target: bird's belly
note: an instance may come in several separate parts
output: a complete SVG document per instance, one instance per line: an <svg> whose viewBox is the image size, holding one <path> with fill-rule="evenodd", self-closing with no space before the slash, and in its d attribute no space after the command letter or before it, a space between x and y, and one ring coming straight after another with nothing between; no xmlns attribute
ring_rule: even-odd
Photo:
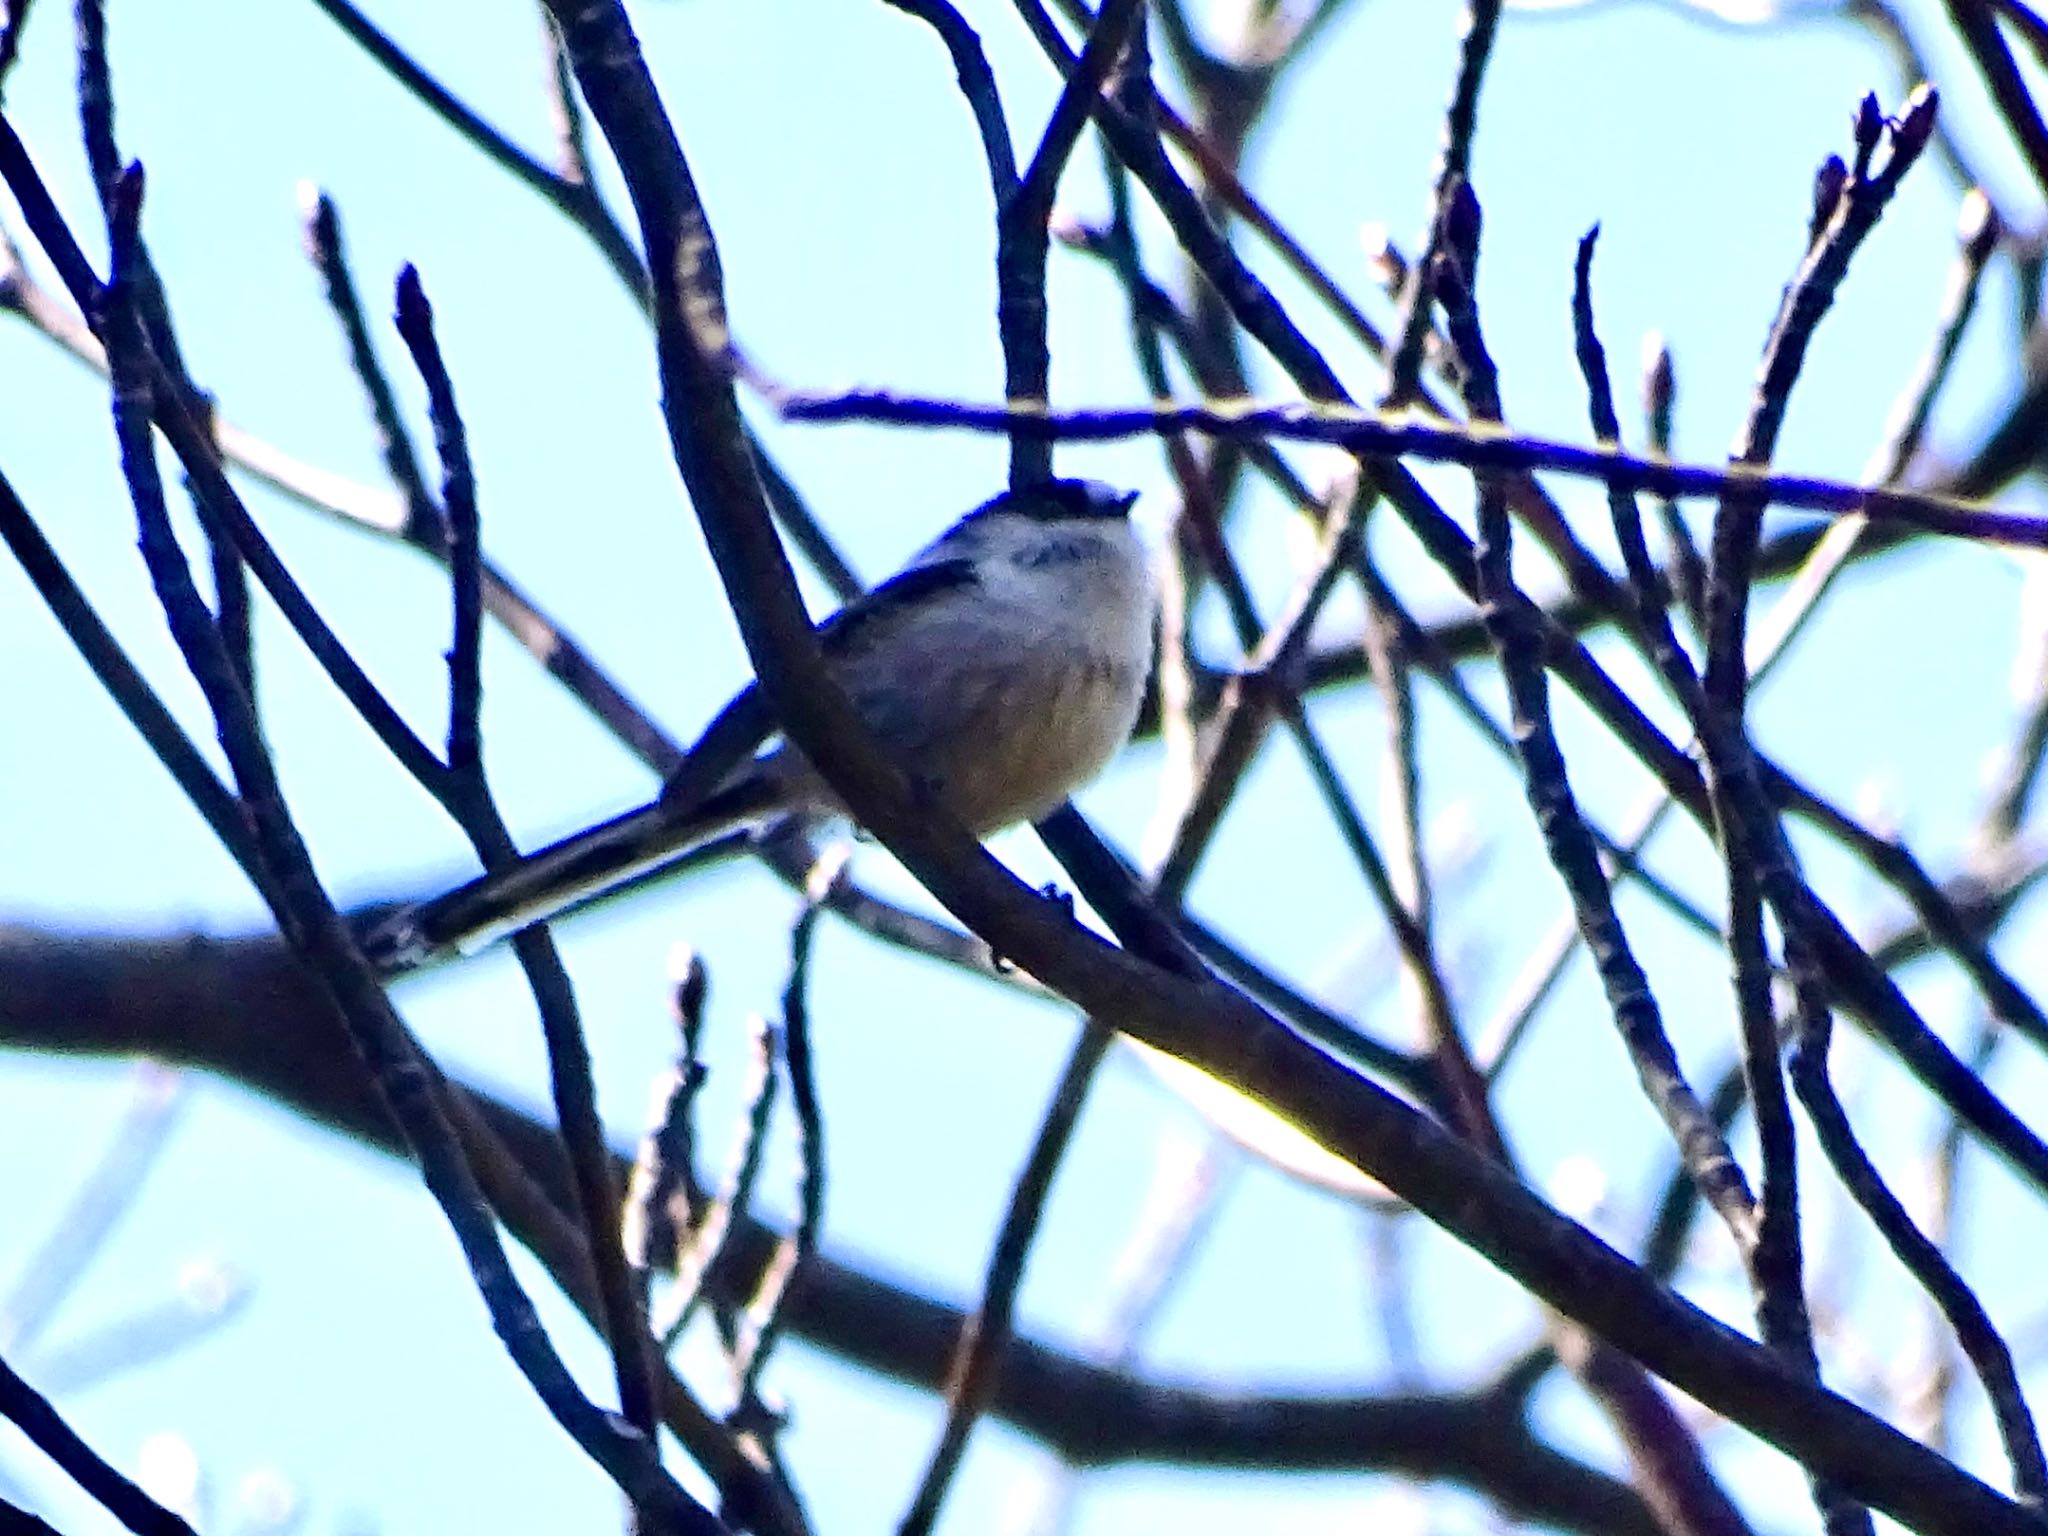
<svg viewBox="0 0 2048 1536"><path fill-rule="evenodd" d="M979 725L962 732L952 751L935 754L935 783L945 804L978 836L1042 816L1099 774L1125 742L1134 726L1144 679L1097 656L1083 656L1037 676L1013 677L989 691Z"/></svg>
<svg viewBox="0 0 2048 1536"><path fill-rule="evenodd" d="M1102 770L1128 737L1135 723L1144 684L1143 668L1117 662L1083 645L1048 644L1043 625L1011 646L991 647L985 614L978 632L926 648L921 674L908 689L902 676L846 676L856 706L887 751L976 835L985 835L1049 811Z"/></svg>

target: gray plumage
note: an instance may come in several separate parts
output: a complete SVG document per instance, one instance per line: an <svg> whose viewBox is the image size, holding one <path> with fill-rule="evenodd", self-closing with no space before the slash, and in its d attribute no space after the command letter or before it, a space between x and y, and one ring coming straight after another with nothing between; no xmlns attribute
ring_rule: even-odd
<svg viewBox="0 0 2048 1536"><path fill-rule="evenodd" d="M877 589L851 603L820 628L821 645L850 699L884 748L978 837L1044 814L1103 770L1134 728L1150 666L1156 594L1148 559L1127 515L1135 498L1095 482L1066 480L996 497L965 517ZM693 807L668 796L536 852L513 866L387 918L367 940L374 959L388 970L402 970L449 949L471 951L642 874L735 828L841 812L828 786L797 749L779 739L735 769Z"/></svg>

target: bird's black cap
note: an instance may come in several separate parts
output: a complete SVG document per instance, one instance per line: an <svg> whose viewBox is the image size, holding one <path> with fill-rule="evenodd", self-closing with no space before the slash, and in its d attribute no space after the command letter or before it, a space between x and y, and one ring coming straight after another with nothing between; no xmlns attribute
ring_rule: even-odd
<svg viewBox="0 0 2048 1536"><path fill-rule="evenodd" d="M983 504L973 515L978 517L1001 511L1045 521L1126 517L1137 501L1139 492L1123 490L1101 481L1086 479L1052 479L1035 485L1006 491Z"/></svg>

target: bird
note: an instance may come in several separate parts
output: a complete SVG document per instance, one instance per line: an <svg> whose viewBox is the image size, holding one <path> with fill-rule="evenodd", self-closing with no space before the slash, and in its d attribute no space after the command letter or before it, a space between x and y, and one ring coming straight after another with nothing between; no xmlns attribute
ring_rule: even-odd
<svg viewBox="0 0 2048 1536"><path fill-rule="evenodd" d="M977 838L1043 816L1100 773L1128 740L1136 724L1152 663L1158 591L1148 549L1130 516L1138 495L1095 480L1061 478L1008 489L969 511L883 583L851 601L818 628L827 664L886 753ZM404 906L380 919L364 940L377 968L392 974L456 953L472 953L738 829L764 835L796 818L817 820L846 814L828 784L796 746L776 736L750 757L758 730L733 754L730 741L761 697L751 683L715 718L655 801L586 829L436 897ZM680 793L706 775L696 758L720 752L744 757L705 792Z"/></svg>

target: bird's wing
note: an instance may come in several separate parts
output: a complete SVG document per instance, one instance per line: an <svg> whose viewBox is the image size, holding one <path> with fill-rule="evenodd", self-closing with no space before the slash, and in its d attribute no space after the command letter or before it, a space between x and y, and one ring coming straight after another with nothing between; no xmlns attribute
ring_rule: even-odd
<svg viewBox="0 0 2048 1536"><path fill-rule="evenodd" d="M937 560L905 568L835 614L819 627L820 641L828 658L842 658L874 643L899 620L935 594L951 589L977 586L974 562L962 558Z"/></svg>

